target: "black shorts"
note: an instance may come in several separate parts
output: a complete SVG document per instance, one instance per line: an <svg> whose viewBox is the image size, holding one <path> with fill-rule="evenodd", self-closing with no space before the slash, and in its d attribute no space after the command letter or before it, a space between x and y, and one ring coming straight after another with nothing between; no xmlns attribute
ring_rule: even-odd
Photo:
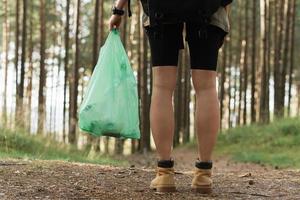
<svg viewBox="0 0 300 200"><path fill-rule="evenodd" d="M185 39L188 43L190 55L190 59L191 69L196 69L211 70L216 71L217 67L218 53L221 46L223 45L224 39L227 33L217 26L209 25L205 32L199 32L192 24L186 23L186 37ZM184 48L183 33L183 29L184 25L182 22L177 24L167 24L157 27L150 27L148 26L144 27L148 37L150 45L152 63L153 67L160 66L178 66L178 60L179 50Z"/></svg>

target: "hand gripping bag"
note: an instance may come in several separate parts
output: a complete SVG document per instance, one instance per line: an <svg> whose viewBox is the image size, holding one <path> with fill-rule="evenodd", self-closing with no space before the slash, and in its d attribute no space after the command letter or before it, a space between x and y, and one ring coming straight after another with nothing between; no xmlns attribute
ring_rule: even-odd
<svg viewBox="0 0 300 200"><path fill-rule="evenodd" d="M118 30L112 30L109 34L107 39L100 51L98 61L84 95L84 97L79 109L79 125L80 129L89 133L95 136L109 136L123 138L140 139L139 120L137 84L133 71L131 67L125 50L122 44Z"/></svg>

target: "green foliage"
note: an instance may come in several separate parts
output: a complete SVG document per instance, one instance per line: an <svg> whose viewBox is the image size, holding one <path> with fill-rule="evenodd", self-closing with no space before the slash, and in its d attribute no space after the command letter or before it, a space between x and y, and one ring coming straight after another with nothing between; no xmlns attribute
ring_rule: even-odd
<svg viewBox="0 0 300 200"><path fill-rule="evenodd" d="M268 125L260 125L256 124L248 126L233 128L225 131L219 134L218 140L215 151L216 155L220 156L229 155L233 160L243 162L249 162L283 168L300 168L300 158L299 154L300 150L300 118L288 118L286 119L276 120L272 123ZM191 143L185 144L186 147L195 149L196 141L192 141Z"/></svg>
<svg viewBox="0 0 300 200"><path fill-rule="evenodd" d="M222 155L224 154L231 155L233 159L237 161L258 163L261 164L266 164L279 167L300 167L300 160L299 156L300 148L300 118L287 118L289 119L277 120L268 125L254 125L230 129L225 132L220 134L216 150L217 154Z"/></svg>
<svg viewBox="0 0 300 200"><path fill-rule="evenodd" d="M88 157L89 152L83 150L79 150L72 146L64 144L54 141L50 138L42 137L37 135L33 136L27 135L21 131L10 131L0 128L0 159L7 158L20 158L37 159L56 160L60 160L80 162L100 164L126 165L126 162L113 159L111 157L100 155L96 155L95 157L91 158Z"/></svg>

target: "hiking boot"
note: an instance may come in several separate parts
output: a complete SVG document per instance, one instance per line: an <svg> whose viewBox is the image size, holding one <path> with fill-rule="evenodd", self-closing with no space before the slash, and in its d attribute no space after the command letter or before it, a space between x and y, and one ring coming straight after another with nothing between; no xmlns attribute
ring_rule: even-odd
<svg viewBox="0 0 300 200"><path fill-rule="evenodd" d="M194 175L191 186L193 191L198 192L204 194L210 194L212 191L212 178L211 180L212 172L212 162L203 162L197 161L195 165Z"/></svg>
<svg viewBox="0 0 300 200"><path fill-rule="evenodd" d="M156 177L152 180L150 185L150 189L156 190L158 192L174 192L176 191L174 175L175 174L174 169L174 161L172 160L164 160L162 161L158 161L158 165L156 169Z"/></svg>

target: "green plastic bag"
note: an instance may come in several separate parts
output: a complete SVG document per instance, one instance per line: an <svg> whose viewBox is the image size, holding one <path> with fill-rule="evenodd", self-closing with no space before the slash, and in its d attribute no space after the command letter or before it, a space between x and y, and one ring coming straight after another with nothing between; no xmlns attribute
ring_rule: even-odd
<svg viewBox="0 0 300 200"><path fill-rule="evenodd" d="M89 133L95 136L110 136L114 137L140 139L139 120L137 83L132 69L129 62L127 55L120 38L119 32L116 30L112 30L109 34L107 40L100 50L98 61L88 85L84 98L79 110L79 125L80 129Z"/></svg>

